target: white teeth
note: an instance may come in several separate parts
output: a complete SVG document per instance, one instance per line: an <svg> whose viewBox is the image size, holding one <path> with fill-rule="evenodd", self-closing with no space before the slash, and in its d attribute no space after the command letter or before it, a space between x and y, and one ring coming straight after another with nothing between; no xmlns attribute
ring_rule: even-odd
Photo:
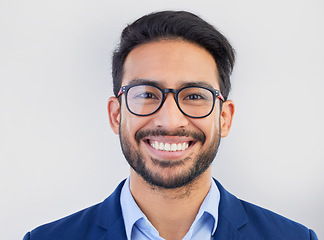
<svg viewBox="0 0 324 240"><path fill-rule="evenodd" d="M171 143L166 143L155 141L153 143L153 141L149 144L155 149L165 151L181 151L185 150L189 147L189 143L188 142L180 143L176 144L176 143L169 144Z"/></svg>
<svg viewBox="0 0 324 240"><path fill-rule="evenodd" d="M182 150L182 146L181 143L178 143L177 146L177 150L180 151Z"/></svg>
<svg viewBox="0 0 324 240"><path fill-rule="evenodd" d="M183 143L182 145L182 149L185 149L189 147L189 144L187 143Z"/></svg>
<svg viewBox="0 0 324 240"><path fill-rule="evenodd" d="M164 143L160 142L158 146L159 151L160 150L164 150Z"/></svg>
<svg viewBox="0 0 324 240"><path fill-rule="evenodd" d="M165 143L164 146L164 150L169 151L171 150L171 147L169 143Z"/></svg>
<svg viewBox="0 0 324 240"><path fill-rule="evenodd" d="M177 151L177 144L173 143L172 145L171 143L171 151Z"/></svg>

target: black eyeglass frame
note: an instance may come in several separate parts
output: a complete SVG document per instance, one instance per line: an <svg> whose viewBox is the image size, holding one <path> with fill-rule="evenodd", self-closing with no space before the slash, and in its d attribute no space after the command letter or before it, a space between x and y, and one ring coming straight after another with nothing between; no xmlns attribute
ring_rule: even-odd
<svg viewBox="0 0 324 240"><path fill-rule="evenodd" d="M217 97L218 98L224 102L224 98L219 90L202 86L196 85L198 86L189 86L183 87L179 89L163 89L157 86L149 84L139 83L141 84L134 84L123 86L121 88L117 96L118 97L120 97L123 93L125 96L125 100L128 111L133 114L137 116L148 116L153 114L159 110L162 106L166 98L166 93L174 93L174 98L178 108L183 114L189 117L194 118L203 118L209 116L213 110L215 105L215 101ZM179 92L188 88L200 88L208 90L212 93L213 97L213 104L211 109L209 113L205 115L197 117L189 115L182 110L179 104L178 98ZM136 86L149 86L154 87L158 89L162 92L162 99L160 104L157 108L156 110L149 114L139 114L135 113L129 108L128 103L127 96L129 89Z"/></svg>

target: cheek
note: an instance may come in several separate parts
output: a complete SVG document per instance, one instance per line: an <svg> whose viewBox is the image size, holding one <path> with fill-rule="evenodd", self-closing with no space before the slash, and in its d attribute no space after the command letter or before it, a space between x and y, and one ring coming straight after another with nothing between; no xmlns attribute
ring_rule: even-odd
<svg viewBox="0 0 324 240"><path fill-rule="evenodd" d="M211 141L215 141L216 136L217 138L217 133L219 129L219 124L215 121L211 121L207 123L204 125L204 129L203 133L204 132L206 136L206 140L209 141L207 140Z"/></svg>
<svg viewBox="0 0 324 240"><path fill-rule="evenodd" d="M125 110L121 111L121 119L120 126L125 135L132 139L135 139L135 133L149 124L149 118L147 117L140 117L132 114L128 112L127 108L125 112Z"/></svg>
<svg viewBox="0 0 324 240"><path fill-rule="evenodd" d="M220 129L220 125L219 121L220 119L218 115L217 117L217 113L212 113L212 114L205 118L199 119L193 119L192 123L201 131L205 134L206 138L206 141L214 141L216 137L217 139L218 137L218 133Z"/></svg>
<svg viewBox="0 0 324 240"><path fill-rule="evenodd" d="M211 134L216 135L217 139L219 136L218 136L220 132L221 122L220 124L221 118L219 108L216 108L216 112L215 110L212 115L209 117L211 117L210 122L211 130Z"/></svg>
<svg viewBox="0 0 324 240"><path fill-rule="evenodd" d="M136 122L132 120L131 116L127 116L127 114L122 114L121 117L121 124L120 126L122 130L124 133L124 135L131 135L131 132L135 130L136 128Z"/></svg>
<svg viewBox="0 0 324 240"><path fill-rule="evenodd" d="M126 106L122 106L120 113L120 128L123 133L124 136L129 136L130 132L134 127L135 126L130 125L131 121L130 119L131 119L130 113L127 111Z"/></svg>

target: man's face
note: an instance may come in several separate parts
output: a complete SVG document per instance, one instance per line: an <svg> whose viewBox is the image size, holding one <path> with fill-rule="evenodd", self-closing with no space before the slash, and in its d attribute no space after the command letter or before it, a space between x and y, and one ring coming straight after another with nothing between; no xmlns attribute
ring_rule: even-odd
<svg viewBox="0 0 324 240"><path fill-rule="evenodd" d="M216 99L214 110L208 117L196 119L186 116L179 110L174 99L174 93L168 93L162 107L155 113L149 116L137 116L127 111L123 95L117 118L119 126L118 131L123 152L128 162L137 174L150 184L165 188L176 188L186 185L202 174L208 169L216 154L220 139L220 118L219 99ZM122 81L122 86L139 82L143 80L153 82L160 87L178 89L188 84L206 85L219 90L217 66L212 56L204 49L194 44L182 41L168 41L167 40L140 45L130 52L124 64L124 75ZM177 146L177 151L168 151L173 146Z"/></svg>

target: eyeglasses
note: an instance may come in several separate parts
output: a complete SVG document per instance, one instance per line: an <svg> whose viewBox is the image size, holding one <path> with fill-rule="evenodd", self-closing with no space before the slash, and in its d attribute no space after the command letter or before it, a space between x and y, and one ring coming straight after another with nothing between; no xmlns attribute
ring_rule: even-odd
<svg viewBox="0 0 324 240"><path fill-rule="evenodd" d="M225 100L219 90L214 89L201 86L190 86L181 88L177 90L173 89L162 89L156 86L145 84L135 84L133 85L122 86L118 94L118 97L124 94L127 108L132 114L139 116L148 116L158 111L164 103L166 97L166 93L175 93L174 97L179 110L185 115L194 118L203 118L208 116L213 110L216 98L220 98L223 102Z"/></svg>

